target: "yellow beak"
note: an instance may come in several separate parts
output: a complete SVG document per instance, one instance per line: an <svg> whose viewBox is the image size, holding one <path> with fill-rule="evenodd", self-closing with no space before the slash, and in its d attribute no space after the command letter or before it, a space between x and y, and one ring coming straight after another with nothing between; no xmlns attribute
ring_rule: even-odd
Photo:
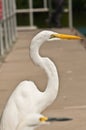
<svg viewBox="0 0 86 130"><path fill-rule="evenodd" d="M40 120L42 122L44 122L48 120L48 118L46 117L41 117Z"/></svg>
<svg viewBox="0 0 86 130"><path fill-rule="evenodd" d="M61 38L59 39L64 39L73 40L73 39L75 40L79 40L83 39L79 36L72 35L62 34L53 34L52 37Z"/></svg>

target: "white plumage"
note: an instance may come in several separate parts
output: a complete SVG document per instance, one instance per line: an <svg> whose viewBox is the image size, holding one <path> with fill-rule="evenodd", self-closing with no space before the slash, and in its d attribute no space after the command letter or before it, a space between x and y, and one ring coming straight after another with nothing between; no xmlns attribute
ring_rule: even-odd
<svg viewBox="0 0 86 130"><path fill-rule="evenodd" d="M21 120L18 124L16 130L30 130L28 129L32 130L38 127L39 126L43 125L48 124L47 120L48 122L48 118L42 115L37 113L32 113L34 114L30 114Z"/></svg>
<svg viewBox="0 0 86 130"><path fill-rule="evenodd" d="M79 39L81 38L77 36L65 35L60 34L50 31L43 31L39 33L32 39L30 47L30 54L32 59L34 63L38 65L44 69L48 77L48 80L46 90L43 92L39 91L34 83L35 82L29 81L22 81L16 88L10 97L3 112L2 117L0 124L0 129L3 130L16 130L20 124L21 120L27 119L26 118L28 114L29 117L30 120L30 116L29 115L35 113L35 114L39 114L48 106L54 101L57 95L58 91L59 82L57 70L54 64L49 58L45 57L41 57L39 54L39 49L42 44L47 41L55 40L66 39ZM32 128L28 126L29 128L29 130L32 130ZM29 119L28 122L29 124ZM35 116L34 117L35 119Z"/></svg>

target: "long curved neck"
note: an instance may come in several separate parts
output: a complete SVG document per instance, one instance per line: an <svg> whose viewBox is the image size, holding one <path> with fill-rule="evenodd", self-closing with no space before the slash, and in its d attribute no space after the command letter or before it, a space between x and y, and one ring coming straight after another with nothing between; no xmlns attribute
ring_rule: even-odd
<svg viewBox="0 0 86 130"><path fill-rule="evenodd" d="M40 46L36 47L38 46L33 46L34 43L30 43L33 45L30 47L30 51L31 57L35 63L44 69L48 77L48 81L46 89L43 94L43 100L42 98L43 102L41 101L40 105L42 105L38 108L41 108L40 112L43 108L44 111L45 107L46 107L52 103L56 97L58 92L59 81L58 76L57 70L54 64L50 59L45 57L41 57L39 54L39 50Z"/></svg>

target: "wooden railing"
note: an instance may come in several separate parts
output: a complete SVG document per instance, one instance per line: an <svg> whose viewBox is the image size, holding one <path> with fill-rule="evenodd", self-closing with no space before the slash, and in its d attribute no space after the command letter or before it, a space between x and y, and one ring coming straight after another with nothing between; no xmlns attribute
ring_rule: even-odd
<svg viewBox="0 0 86 130"><path fill-rule="evenodd" d="M7 51L9 51L12 45L16 40L16 13L15 0L0 0L1 2L1 6L0 11L1 9L0 13L1 11L0 16L1 14L0 19L0 55L3 56L4 56Z"/></svg>

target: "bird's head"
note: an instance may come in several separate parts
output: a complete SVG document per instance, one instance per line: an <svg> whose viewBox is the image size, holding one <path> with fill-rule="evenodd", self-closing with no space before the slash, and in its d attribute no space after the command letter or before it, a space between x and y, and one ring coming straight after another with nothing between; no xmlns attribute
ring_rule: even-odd
<svg viewBox="0 0 86 130"><path fill-rule="evenodd" d="M50 31L44 30L46 31L42 31L35 36L32 40L32 43L35 43L31 45L34 46L34 44L36 48L36 46L40 47L43 43L47 41L60 40L78 40L83 39L79 36L71 35L66 34L62 34L51 31Z"/></svg>
<svg viewBox="0 0 86 130"><path fill-rule="evenodd" d="M44 124L48 124L47 123L48 118L41 114L36 113L38 114L33 114L29 115L29 117L27 121L28 121L28 126L31 127L36 127Z"/></svg>
<svg viewBox="0 0 86 130"><path fill-rule="evenodd" d="M51 123L49 122L59 121L63 122L64 121L69 121L73 119L69 118L61 118L49 117L45 117L44 115L37 113L32 113L34 114L30 114L25 117L25 119L23 116L23 118L18 125L16 130L24 130L30 128L28 129L33 129L37 127L43 125Z"/></svg>
<svg viewBox="0 0 86 130"><path fill-rule="evenodd" d="M54 40L79 40L83 39L79 36L74 35L64 34L57 33L53 32L55 33L51 33L49 39L48 38L49 41Z"/></svg>
<svg viewBox="0 0 86 130"><path fill-rule="evenodd" d="M61 34L56 32L50 31L44 30L46 31L42 31L35 36L38 37L38 40L40 36L41 39L45 39L47 41L48 40L52 40L50 39L55 40L65 40L63 39L70 40L74 40L72 39L77 40L83 39L79 36L71 35L65 34Z"/></svg>
<svg viewBox="0 0 86 130"><path fill-rule="evenodd" d="M25 117L23 117L23 118L20 122L17 127L17 130L25 130L26 128L29 129L27 128L31 129L29 128L35 128L41 125L49 123L47 122L48 118L38 113L32 113L34 114L30 114Z"/></svg>
<svg viewBox="0 0 86 130"><path fill-rule="evenodd" d="M78 40L83 39L79 36L70 35L66 34L62 34L51 31L50 31L44 30L46 31L42 31L40 32L32 39L30 47L30 52L31 58L32 58L34 62L38 64L37 59L38 54L39 56L39 49L41 45L47 41L60 40L67 40L65 39L70 40Z"/></svg>

